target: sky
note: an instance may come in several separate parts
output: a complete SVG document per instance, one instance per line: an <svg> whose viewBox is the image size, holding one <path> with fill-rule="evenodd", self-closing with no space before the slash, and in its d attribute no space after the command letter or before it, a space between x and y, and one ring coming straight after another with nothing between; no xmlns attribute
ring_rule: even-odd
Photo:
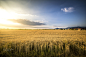
<svg viewBox="0 0 86 57"><path fill-rule="evenodd" d="M86 26L86 1L84 0L0 0L0 28L18 29L47 29L62 28L70 27L79 26Z"/></svg>

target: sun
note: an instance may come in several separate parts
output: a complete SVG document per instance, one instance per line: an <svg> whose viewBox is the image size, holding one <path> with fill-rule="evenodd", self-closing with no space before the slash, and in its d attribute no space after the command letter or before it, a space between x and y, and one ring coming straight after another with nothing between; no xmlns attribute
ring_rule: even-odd
<svg viewBox="0 0 86 57"><path fill-rule="evenodd" d="M7 10L3 9L0 8L0 24L13 25L19 25L19 23L15 23L11 21L8 21L8 19L13 19L17 18L16 15L17 13L9 11L9 13Z"/></svg>
<svg viewBox="0 0 86 57"><path fill-rule="evenodd" d="M3 9L0 8L0 19L9 19L14 18L14 14L13 16L12 12L9 11L9 13L7 10Z"/></svg>
<svg viewBox="0 0 86 57"><path fill-rule="evenodd" d="M7 20L6 19L2 19L2 21L0 18L0 24L11 25L21 25L19 23L15 23Z"/></svg>

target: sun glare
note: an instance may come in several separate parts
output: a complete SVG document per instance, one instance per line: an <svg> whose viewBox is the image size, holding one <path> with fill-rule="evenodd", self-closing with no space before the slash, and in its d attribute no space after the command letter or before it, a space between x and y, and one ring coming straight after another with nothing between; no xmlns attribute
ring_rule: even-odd
<svg viewBox="0 0 86 57"><path fill-rule="evenodd" d="M2 24L11 25L21 25L18 23L16 23L6 20L7 19L3 20L0 19L0 23Z"/></svg>
<svg viewBox="0 0 86 57"><path fill-rule="evenodd" d="M18 17L14 16L18 13L13 12L9 12L5 10L0 8L0 23L3 24L9 25L7 24L12 25L19 25L19 23L15 23L7 20L8 19L14 19Z"/></svg>
<svg viewBox="0 0 86 57"><path fill-rule="evenodd" d="M6 11L6 10L0 8L0 19L8 19L15 18L14 15L14 13Z"/></svg>

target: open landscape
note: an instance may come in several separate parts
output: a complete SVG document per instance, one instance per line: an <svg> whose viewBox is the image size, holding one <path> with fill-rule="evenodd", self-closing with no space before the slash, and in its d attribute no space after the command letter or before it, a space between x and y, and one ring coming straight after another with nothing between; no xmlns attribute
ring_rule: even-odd
<svg viewBox="0 0 86 57"><path fill-rule="evenodd" d="M86 0L0 0L0 57L86 57Z"/></svg>
<svg viewBox="0 0 86 57"><path fill-rule="evenodd" d="M86 30L80 30L82 31L74 30L52 30L54 29L50 30L41 30L43 29L37 30L22 30L24 29L20 30L14 29L15 30L7 29L1 29L0 32L0 57L86 57Z"/></svg>

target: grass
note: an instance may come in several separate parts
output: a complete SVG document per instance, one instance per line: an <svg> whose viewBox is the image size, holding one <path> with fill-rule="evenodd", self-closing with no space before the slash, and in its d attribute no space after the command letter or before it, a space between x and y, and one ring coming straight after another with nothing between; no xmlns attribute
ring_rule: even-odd
<svg viewBox="0 0 86 57"><path fill-rule="evenodd" d="M86 36L86 31L84 30L79 31L75 30L74 31L72 30L62 30L64 31L60 30L1 30L0 33L0 57L86 57L86 38L85 34Z"/></svg>
<svg viewBox="0 0 86 57"><path fill-rule="evenodd" d="M18 56L16 57L23 57L21 56L25 57L32 56L33 57L37 56L38 57L50 56L53 57L51 56L55 57L59 57L57 56L65 57L63 56L68 57L70 57L71 54L73 54L73 56L78 56L76 57L81 56L86 56L86 52L85 48L86 46L81 44L81 45L79 45L79 46L80 46L82 46L82 47L78 47L78 46L78 45L78 44L72 44L73 42L68 43L56 41L55 42L53 41L46 41L48 42L44 41L43 42L41 41L37 42L35 41L31 42L27 41L29 42L22 42L24 43L19 42L18 44L18 42L14 44L15 43L8 43L8 46L7 43L5 47L5 45L2 45L0 48L1 53L0 51L0 56L3 57L5 56L6 57L10 56L9 57L15 56L14 57ZM78 41L77 43L79 43Z"/></svg>

